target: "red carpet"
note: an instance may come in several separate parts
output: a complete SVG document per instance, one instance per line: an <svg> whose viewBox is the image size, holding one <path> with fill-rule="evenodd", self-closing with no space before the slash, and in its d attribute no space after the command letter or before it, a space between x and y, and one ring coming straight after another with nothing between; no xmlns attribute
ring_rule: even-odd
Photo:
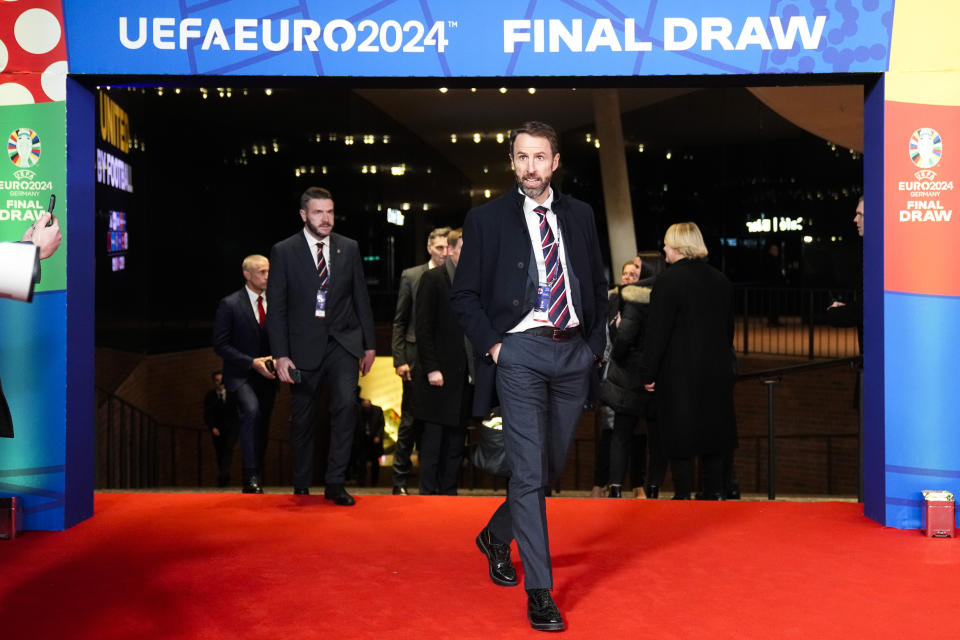
<svg viewBox="0 0 960 640"><path fill-rule="evenodd" d="M498 588L487 579L486 562L473 541L498 498L359 496L355 508L336 507L318 497L223 494L97 494L95 517L63 533L29 532L15 541L0 541L0 638L149 638L473 638L544 637L527 626L523 588ZM960 583L959 539L927 539L917 532L886 529L861 516L861 505L844 503L686 502L555 498L548 501L557 599L568 623L567 638L901 638L952 635Z"/></svg>

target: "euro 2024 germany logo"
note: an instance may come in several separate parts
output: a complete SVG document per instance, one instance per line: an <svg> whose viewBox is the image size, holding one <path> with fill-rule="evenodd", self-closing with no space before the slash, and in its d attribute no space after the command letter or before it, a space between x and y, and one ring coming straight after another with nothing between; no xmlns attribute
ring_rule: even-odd
<svg viewBox="0 0 960 640"><path fill-rule="evenodd" d="M41 144L39 136L36 132L28 128L18 128L11 133L8 139L8 154L11 161L14 165L22 169L35 166L39 161L41 154Z"/></svg>
<svg viewBox="0 0 960 640"><path fill-rule="evenodd" d="M909 147L909 154L912 162L918 167L922 169L929 169L937 165L941 157L942 151L942 141L939 133L931 128L926 127L915 130L910 138Z"/></svg>

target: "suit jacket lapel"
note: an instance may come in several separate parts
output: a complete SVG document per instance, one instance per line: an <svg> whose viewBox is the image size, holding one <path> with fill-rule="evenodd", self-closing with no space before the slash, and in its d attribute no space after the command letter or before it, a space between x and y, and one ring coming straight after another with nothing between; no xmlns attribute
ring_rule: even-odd
<svg viewBox="0 0 960 640"><path fill-rule="evenodd" d="M243 287L239 292L239 299L238 301L242 308L246 310L245 313L241 311L248 318L251 323L251 328L255 330L260 330L258 319L250 302L250 299L246 287Z"/></svg>

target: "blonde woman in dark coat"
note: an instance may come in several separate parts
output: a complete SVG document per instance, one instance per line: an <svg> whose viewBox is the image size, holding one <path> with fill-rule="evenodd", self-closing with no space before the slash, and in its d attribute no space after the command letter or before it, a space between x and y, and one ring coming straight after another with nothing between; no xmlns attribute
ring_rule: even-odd
<svg viewBox="0 0 960 640"><path fill-rule="evenodd" d="M686 222L669 226L664 238L664 251L669 267L657 280L653 289L645 339L646 389L655 392L662 435L671 463L675 487L675 499L689 499L692 488L692 458L699 455L704 468L705 496L709 499L721 499L723 495L722 459L736 447L736 429L733 402L734 367L732 342L733 338L732 285L724 275L706 262L707 251L696 223Z"/></svg>

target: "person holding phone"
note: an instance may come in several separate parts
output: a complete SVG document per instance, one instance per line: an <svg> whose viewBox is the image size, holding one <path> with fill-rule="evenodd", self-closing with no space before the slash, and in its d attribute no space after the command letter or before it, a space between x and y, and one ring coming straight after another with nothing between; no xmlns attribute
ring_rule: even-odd
<svg viewBox="0 0 960 640"><path fill-rule="evenodd" d="M27 273L32 280L28 287L32 294L32 285L40 282L40 269L36 260L50 258L61 245L62 237L58 221L52 213L54 199L51 195L51 204L48 211L42 214L23 234L20 242L33 244L36 251L24 252L8 252L0 250L0 273L10 273L16 271ZM14 434L12 419L0 382L0 437L12 438ZM0 287L0 297L10 297L13 292ZM0 248L5 244L13 245L15 243L0 243ZM34 263L32 270L29 263Z"/></svg>
<svg viewBox="0 0 960 640"><path fill-rule="evenodd" d="M268 429L276 392L276 375L271 369L273 362L266 325L267 311L266 291L270 268L269 260L264 256L256 254L245 257L241 265L245 286L221 300L214 319L213 340L214 351L223 358L223 381L231 403L237 406L239 413L238 431L243 459L243 493L262 494L262 476Z"/></svg>
<svg viewBox="0 0 960 640"><path fill-rule="evenodd" d="M291 386L291 437L294 495L307 495L313 477L314 429L317 390L323 380L329 387L330 443L325 480L325 497L340 506L354 505L354 498L343 488L352 448L355 420L354 396L359 374L366 375L375 358L374 322L357 242L334 232L334 201L329 190L312 186L301 195L299 213L304 225L302 230L274 245L270 253L271 274L267 297L270 307L267 325L279 380Z"/></svg>

